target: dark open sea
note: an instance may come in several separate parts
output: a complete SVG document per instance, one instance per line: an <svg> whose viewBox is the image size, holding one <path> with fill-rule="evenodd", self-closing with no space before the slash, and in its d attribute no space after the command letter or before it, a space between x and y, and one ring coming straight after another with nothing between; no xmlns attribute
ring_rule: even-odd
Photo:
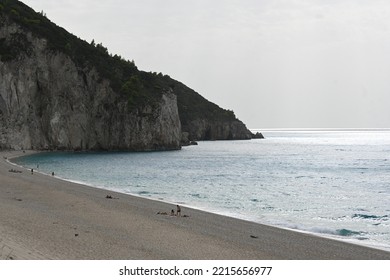
<svg viewBox="0 0 390 280"><path fill-rule="evenodd" d="M247 220L315 234L390 251L390 130L352 131L291 131L261 130L267 139L244 141L222 141L200 142L198 146L184 147L179 151L134 153L122 152L78 153L63 152L43 153L15 159L14 163L30 168L49 174L54 171L57 176L67 180L79 182L96 187L167 202L178 203L190 207Z"/></svg>

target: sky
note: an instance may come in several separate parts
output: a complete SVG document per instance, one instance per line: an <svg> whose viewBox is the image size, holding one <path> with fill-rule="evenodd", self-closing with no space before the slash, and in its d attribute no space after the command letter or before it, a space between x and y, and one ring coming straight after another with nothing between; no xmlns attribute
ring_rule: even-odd
<svg viewBox="0 0 390 280"><path fill-rule="evenodd" d="M134 61L140 70L164 73L182 82L209 100L226 109L232 110L250 129L307 128L390 128L390 1L386 0L108 0L104 1L88 0L24 0L23 2L37 11L44 11L48 18L77 36L89 42L102 43L112 53Z"/></svg>

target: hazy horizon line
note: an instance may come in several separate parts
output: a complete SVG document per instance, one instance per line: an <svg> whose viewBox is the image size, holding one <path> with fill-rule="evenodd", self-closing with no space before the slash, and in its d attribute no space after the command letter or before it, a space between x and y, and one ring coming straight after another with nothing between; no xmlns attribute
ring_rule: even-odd
<svg viewBox="0 0 390 280"><path fill-rule="evenodd" d="M249 130L253 132L270 131L390 131L390 128L250 128Z"/></svg>

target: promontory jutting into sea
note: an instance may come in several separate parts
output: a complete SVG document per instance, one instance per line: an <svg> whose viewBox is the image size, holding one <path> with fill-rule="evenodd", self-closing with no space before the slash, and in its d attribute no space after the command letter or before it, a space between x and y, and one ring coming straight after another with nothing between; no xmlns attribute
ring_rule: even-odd
<svg viewBox="0 0 390 280"><path fill-rule="evenodd" d="M210 247L207 253L209 258L302 258L357 258L364 256L387 258L390 247L390 130L358 131L251 131L230 110L222 109L182 83L165 74L139 70L134 62L112 54L102 45L80 39L49 20L43 12L39 14L18 0L0 2L0 151L3 156L0 173L6 184L0 185L2 214L0 219L0 239L15 255L7 254L7 258L51 257L110 258L135 258L202 259L204 250L186 239L192 233L194 240L203 240L218 247L215 253ZM274 250L271 243L267 252L259 250L256 241L263 230L258 230L261 223L310 233L381 249L373 250L347 244L350 248L368 253L357 256L340 249L339 242L330 249L322 244L321 251L303 248L299 255L293 247ZM205 209L209 225L201 221L205 230L191 228L191 221L198 219L180 213L191 208ZM178 209L161 209L167 217L157 217L151 209L157 205ZM97 188L123 195L120 201L111 195L103 196ZM157 230L150 234L151 227L170 230L168 237L159 235ZM23 153L26 149L38 152L28 156L10 159ZM52 253L59 244L72 249ZM298 238L326 239L294 233ZM219 237L217 230L229 231L231 227L233 232ZM109 247L94 248L110 238ZM80 182L85 185L71 184L57 179ZM166 202L146 206L153 200ZM276 228L281 237L288 232ZM279 237L281 247L288 238ZM128 237L139 238L143 242L135 242ZM200 217L204 212L191 210ZM222 217L210 213L220 214L238 219ZM113 213L120 217L107 219ZM147 198L138 200L130 195ZM242 223L245 229L237 230ZM125 216L126 222L118 221ZM113 233L112 227L120 231Z"/></svg>

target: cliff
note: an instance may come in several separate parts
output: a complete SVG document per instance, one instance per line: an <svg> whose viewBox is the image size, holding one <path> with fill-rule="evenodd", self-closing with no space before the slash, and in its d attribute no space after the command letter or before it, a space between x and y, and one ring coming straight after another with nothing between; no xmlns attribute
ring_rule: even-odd
<svg viewBox="0 0 390 280"><path fill-rule="evenodd" d="M0 148L23 149L109 150L154 150L179 149L183 143L182 135L191 140L228 139L248 139L252 136L243 123L236 119L232 111L227 111L208 101L189 88L165 75L139 71L133 62L127 61L116 55L112 56L101 44L87 43L49 21L44 15L37 13L19 1L0 1Z"/></svg>
<svg viewBox="0 0 390 280"><path fill-rule="evenodd" d="M26 33L17 25L2 17L0 31L0 39L5 39L5 43L19 41L19 43L29 45L28 54L21 54L15 59L0 63L0 144L2 148L23 149L56 149L79 150L100 149L143 150L174 149L180 148L181 129L177 106L176 96L170 91L161 92L161 96L157 103L140 106L133 110L128 109L128 100L113 90L107 80L101 80L95 68L87 69L80 69L70 57L60 52L55 52L48 49L46 40L36 38L30 33Z"/></svg>
<svg viewBox="0 0 390 280"><path fill-rule="evenodd" d="M237 119L233 111L223 109L214 103L210 102L200 95L180 82L176 82L173 87L177 93L178 104L179 112L184 138L190 141L205 140L242 140L251 139L253 135L246 127L244 123Z"/></svg>

